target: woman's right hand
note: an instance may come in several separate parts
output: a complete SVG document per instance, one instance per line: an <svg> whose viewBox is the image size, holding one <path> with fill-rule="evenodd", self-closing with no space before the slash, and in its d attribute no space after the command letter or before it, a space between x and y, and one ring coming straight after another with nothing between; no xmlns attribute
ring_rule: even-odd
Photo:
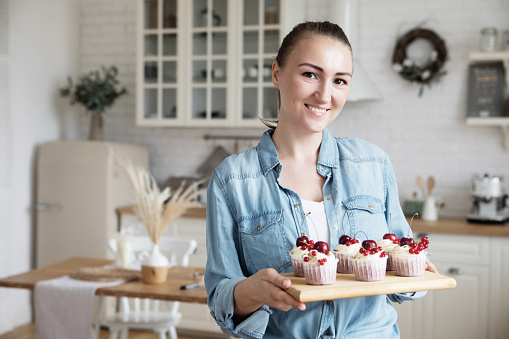
<svg viewBox="0 0 509 339"><path fill-rule="evenodd" d="M292 308L296 308L304 311L306 307L304 303L298 301L285 291L291 286L291 280L279 274L275 269L269 268L260 270L255 274L243 280L236 285L234 292L234 312L236 317L245 317L254 312L264 304L282 311L287 311Z"/></svg>

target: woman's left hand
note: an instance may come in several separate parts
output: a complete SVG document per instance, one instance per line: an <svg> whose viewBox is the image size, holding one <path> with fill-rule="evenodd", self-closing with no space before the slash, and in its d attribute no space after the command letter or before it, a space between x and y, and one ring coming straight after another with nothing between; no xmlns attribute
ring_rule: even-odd
<svg viewBox="0 0 509 339"><path fill-rule="evenodd" d="M437 274L439 273L434 264L426 257L426 271L432 272L433 273L437 273Z"/></svg>

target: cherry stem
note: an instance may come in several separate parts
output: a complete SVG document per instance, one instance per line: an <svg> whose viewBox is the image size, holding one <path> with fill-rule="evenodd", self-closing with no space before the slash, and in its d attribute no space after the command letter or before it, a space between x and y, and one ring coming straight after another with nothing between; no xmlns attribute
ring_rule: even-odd
<svg viewBox="0 0 509 339"><path fill-rule="evenodd" d="M308 214L304 213L304 219L303 217L300 227L302 231L302 228L305 218L311 213L309 212Z"/></svg>
<svg viewBox="0 0 509 339"><path fill-rule="evenodd" d="M414 217L418 216L417 217L419 216L418 213L416 213L412 216L409 226L409 230L407 234L407 237L409 237L409 233L411 229L411 225L414 218Z"/></svg>
<svg viewBox="0 0 509 339"><path fill-rule="evenodd" d="M366 233L362 231L359 231L355 233L354 238L355 239L356 239L356 235L359 233L363 233L366 237L366 240L369 239Z"/></svg>
<svg viewBox="0 0 509 339"><path fill-rule="evenodd" d="M341 226L343 234L345 234L344 225L344 223L345 215L348 219L349 221L348 208L346 208L345 213L343 217L341 222Z"/></svg>
<svg viewBox="0 0 509 339"><path fill-rule="evenodd" d="M392 233L392 215L390 212L389 219L390 219L389 222L389 233Z"/></svg>

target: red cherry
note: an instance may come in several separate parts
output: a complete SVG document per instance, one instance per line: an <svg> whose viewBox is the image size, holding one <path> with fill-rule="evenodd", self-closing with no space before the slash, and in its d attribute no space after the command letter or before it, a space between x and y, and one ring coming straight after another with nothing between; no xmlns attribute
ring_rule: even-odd
<svg viewBox="0 0 509 339"><path fill-rule="evenodd" d="M317 252L315 251L311 251L311 255L314 256L318 255L317 254Z"/></svg>
<svg viewBox="0 0 509 339"><path fill-rule="evenodd" d="M347 241L351 241L353 239L350 236L346 235L342 235L339 239L339 244L346 244Z"/></svg>
<svg viewBox="0 0 509 339"><path fill-rule="evenodd" d="M305 245L306 247L309 242L309 240L307 236L303 233L301 237L297 238L296 242L296 246L300 246Z"/></svg>
<svg viewBox="0 0 509 339"><path fill-rule="evenodd" d="M412 239L414 238L406 238L404 237L400 239L400 246L408 245L410 246L416 242Z"/></svg>
<svg viewBox="0 0 509 339"><path fill-rule="evenodd" d="M320 241L319 241L315 244L315 248L317 251L326 255L329 253L329 246L326 242Z"/></svg>
<svg viewBox="0 0 509 339"><path fill-rule="evenodd" d="M429 241L428 237L424 236L422 236L421 239L422 242Z"/></svg>
<svg viewBox="0 0 509 339"><path fill-rule="evenodd" d="M310 261L309 260L309 257L305 257L302 259L306 262Z"/></svg>
<svg viewBox="0 0 509 339"><path fill-rule="evenodd" d="M362 242L362 247L367 250L369 251L370 250L377 247L377 245L375 241L373 240L366 240Z"/></svg>
<svg viewBox="0 0 509 339"><path fill-rule="evenodd" d="M383 239L396 240L397 238L396 234L388 233L384 235L383 238Z"/></svg>

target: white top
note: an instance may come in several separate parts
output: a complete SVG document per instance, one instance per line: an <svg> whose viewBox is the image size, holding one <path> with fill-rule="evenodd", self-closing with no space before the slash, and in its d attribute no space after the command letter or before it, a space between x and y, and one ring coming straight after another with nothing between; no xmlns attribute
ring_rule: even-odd
<svg viewBox="0 0 509 339"><path fill-rule="evenodd" d="M308 238L315 241L315 243L318 241L324 241L329 243L330 239L330 231L328 221L326 215L325 209L324 202L319 202L303 200L301 199L303 210L306 215L306 221L308 225L309 233Z"/></svg>

